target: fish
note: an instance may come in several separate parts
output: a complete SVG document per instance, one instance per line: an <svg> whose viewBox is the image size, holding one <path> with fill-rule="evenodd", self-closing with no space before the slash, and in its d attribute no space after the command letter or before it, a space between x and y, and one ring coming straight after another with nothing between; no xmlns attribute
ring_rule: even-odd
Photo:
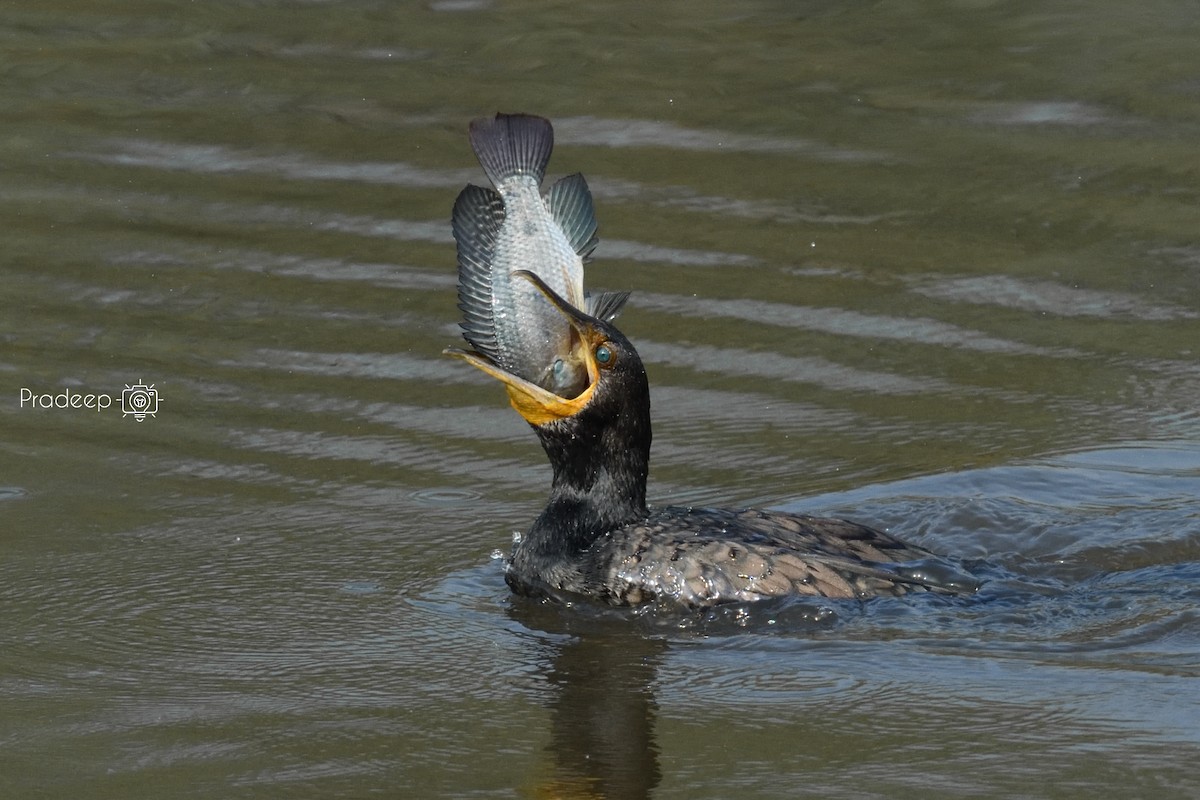
<svg viewBox="0 0 1200 800"><path fill-rule="evenodd" d="M459 193L452 211L452 228L457 250L458 280L458 305L464 316L459 328L474 352L496 366L565 398L575 398L587 388L589 377L577 333L530 282L514 275L521 270L532 272L574 306L609 313L623 305L613 293L602 293L593 298L584 292L584 266L600 241L591 193L583 174L575 173L558 180L543 196L541 187L554 145L553 126L547 119L532 114L499 114L474 120L469 127L469 143L493 188L469 184Z"/></svg>

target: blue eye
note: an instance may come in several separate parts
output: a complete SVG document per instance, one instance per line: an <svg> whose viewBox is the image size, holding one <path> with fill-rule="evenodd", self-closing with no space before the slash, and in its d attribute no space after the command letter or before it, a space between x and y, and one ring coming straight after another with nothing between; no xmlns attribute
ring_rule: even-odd
<svg viewBox="0 0 1200 800"><path fill-rule="evenodd" d="M606 344L602 344L597 346L594 352L595 358L598 364L602 366L609 366L613 361L615 356L611 348Z"/></svg>

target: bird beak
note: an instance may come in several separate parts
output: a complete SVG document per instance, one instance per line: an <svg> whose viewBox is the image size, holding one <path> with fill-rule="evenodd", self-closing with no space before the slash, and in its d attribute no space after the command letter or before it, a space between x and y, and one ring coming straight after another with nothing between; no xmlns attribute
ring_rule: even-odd
<svg viewBox="0 0 1200 800"><path fill-rule="evenodd" d="M537 427L575 415L588 404L597 386L599 375L599 368L594 355L594 349L605 337L598 327L599 321L572 306L549 287L535 274L524 269L511 273L531 282L566 319L575 333L570 352L562 354L563 358L579 360L585 364L588 379L587 386L576 398L566 399L501 368L480 354L455 348L447 348L443 353L463 360L502 382L505 386L512 406L526 421Z"/></svg>

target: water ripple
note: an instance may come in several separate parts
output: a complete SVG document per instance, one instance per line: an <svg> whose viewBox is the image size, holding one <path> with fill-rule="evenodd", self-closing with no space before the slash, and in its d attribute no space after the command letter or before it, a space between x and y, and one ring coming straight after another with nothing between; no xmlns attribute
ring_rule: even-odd
<svg viewBox="0 0 1200 800"><path fill-rule="evenodd" d="M981 352L1015 355L1035 355L1062 358L1080 357L1082 353L1070 347L1049 348L998 338L948 323L926 318L905 318L876 315L845 309L798 306L751 299L718 299L657 293L650 292L637 294L640 303L653 309L690 317L723 317L758 323L810 330L841 335L902 341Z"/></svg>
<svg viewBox="0 0 1200 800"><path fill-rule="evenodd" d="M639 353L648 360L673 366L684 366L699 371L758 378L768 385L776 381L811 383L834 391L868 392L889 395L971 392L975 390L932 377L907 377L899 374L870 371L835 363L819 357L798 357L769 352L753 352L736 348L721 348L701 345L665 343L639 339L637 345Z"/></svg>
<svg viewBox="0 0 1200 800"><path fill-rule="evenodd" d="M68 152L65 156L115 165L210 174L269 174L297 180L332 180L391 185L420 189L431 188L457 188L478 177L478 171L470 168L448 169L429 169L401 162L369 162L345 163L325 162L291 154L260 155L219 145L204 145L133 139L110 141L108 152Z"/></svg>
<svg viewBox="0 0 1200 800"><path fill-rule="evenodd" d="M1128 317L1149 321L1160 321L1200 318L1200 312L1165 304L1153 304L1133 295L1068 286L1047 281L1029 281L1003 275L990 275L958 278L932 278L928 284L914 286L912 292L935 298L984 305L990 305L1061 316L1086 316L1102 318Z"/></svg>
<svg viewBox="0 0 1200 800"><path fill-rule="evenodd" d="M723 150L748 153L769 153L797 155L824 161L862 163L885 163L895 160L883 154L840 148L797 138L779 138L721 131L684 128L667 122L631 119L606 119L588 116L558 118L554 122L561 142L579 145L599 145L609 147L659 147L681 150L708 152Z"/></svg>

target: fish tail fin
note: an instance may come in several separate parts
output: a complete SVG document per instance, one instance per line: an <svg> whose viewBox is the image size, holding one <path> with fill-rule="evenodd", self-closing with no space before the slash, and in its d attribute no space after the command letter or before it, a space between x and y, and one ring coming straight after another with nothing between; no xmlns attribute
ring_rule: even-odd
<svg viewBox="0 0 1200 800"><path fill-rule="evenodd" d="M540 184L544 176L553 146L553 128L547 119L532 115L499 113L493 118L482 118L472 121L469 127L469 137L472 148L489 180L498 187L504 179L517 175L530 175Z"/></svg>

